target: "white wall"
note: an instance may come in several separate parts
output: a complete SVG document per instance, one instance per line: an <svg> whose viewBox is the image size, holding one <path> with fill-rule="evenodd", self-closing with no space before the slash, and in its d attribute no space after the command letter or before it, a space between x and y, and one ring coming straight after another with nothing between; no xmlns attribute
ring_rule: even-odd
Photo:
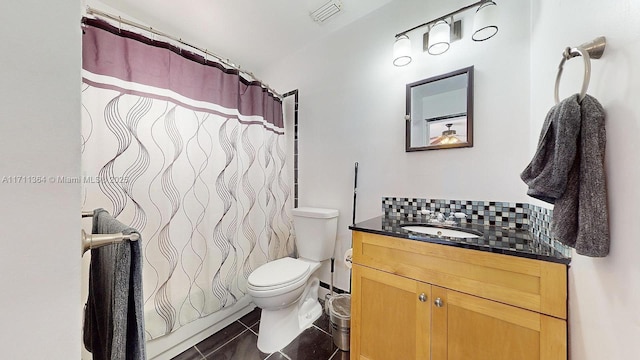
<svg viewBox="0 0 640 360"><path fill-rule="evenodd" d="M607 111L607 164L612 248L608 258L596 259L575 256L570 269L570 331L572 360L633 359L640 353L640 280L640 242L635 239L640 229L636 219L640 179L640 110L632 106L640 96L636 63L640 57L640 3L630 0L607 2L570 0L512 1L499 3L505 15L497 37L479 45L469 40L470 21L464 22L465 37L439 58L420 53L408 67L396 68L391 65L393 34L466 4L462 1L427 2L416 0L397 0L368 17L282 61L263 77L278 89L300 89L300 205L335 207L341 210L338 255L349 246L354 161L360 162L358 221L380 214L380 198L386 195L514 201L528 201L518 175L532 153L544 115L552 103L553 80L562 49L606 34L609 42L604 58L594 62L590 93L599 99ZM80 12L76 2L48 1L0 2L0 27L5 51L0 52L0 140L0 176L79 176L80 92ZM0 184L0 231L1 301L0 352L3 358L79 359L80 355L80 262L78 241L80 192L78 184ZM404 153L404 84L474 64L475 68L475 146L471 149ZM580 88L581 61L567 62L561 94L568 94ZM348 288L348 273L339 265L338 287ZM421 32L410 33L412 39L421 39Z"/></svg>
<svg viewBox="0 0 640 360"><path fill-rule="evenodd" d="M394 34L466 4L460 1L448 2L401 1L397 0L339 33L313 44L273 67L265 77L278 89L300 88L300 205L335 207L341 210L338 256L349 246L354 161L360 162L358 221L380 214L380 197L386 195L514 201L531 201L518 175L533 154L544 116L553 103L553 85L561 52L566 46L580 44L600 35L608 36L608 47L602 60L593 60L590 93L599 99L606 109L608 139L606 163L608 179L612 253L605 259L593 259L576 255L569 271L569 318L571 358L580 360L631 359L640 355L640 280L640 250L638 213L640 174L640 110L633 105L640 96L638 61L640 57L640 2L619 0L605 4L594 0L501 1L499 5L504 16L497 37L478 45L469 40L470 21L464 23L465 39L451 45L450 51L438 57L420 53L408 67L396 68L391 65L391 51ZM468 149L404 153L404 84L470 65L475 65L475 147ZM566 63L560 92L566 96L580 89L583 62L575 59ZM348 272L339 266L338 287L348 288ZM419 52L421 31L409 34L414 41L414 53ZM325 265L323 281L327 281Z"/></svg>
<svg viewBox="0 0 640 360"><path fill-rule="evenodd" d="M607 36L608 44L603 57L592 61L592 74L589 92L601 102L606 112L607 148L606 161L611 239L611 252L607 258L594 259L577 255L573 258L569 274L569 318L571 358L575 360L636 359L640 357L640 256L638 205L640 201L640 111L637 105L640 94L640 69L638 65L640 58L640 2L632 0L619 0L607 2L592 0L543 0L533 2L532 12L531 69L531 143L535 144L546 113L553 104L553 89L557 66L561 59L561 52L567 46L575 46L601 35ZM581 57L566 62L561 84L561 98L579 91L582 81L583 63Z"/></svg>
<svg viewBox="0 0 640 360"><path fill-rule="evenodd" d="M80 184L52 184L51 176L78 176L80 172L80 11L78 3L71 1L0 1L0 32L3 44L0 53L0 185L0 286L2 293L0 300L0 357L4 359L78 359L80 355L81 326L80 285ZM34 176L25 183L8 184L12 176ZM36 184L39 176L45 176L46 184Z"/></svg>
<svg viewBox="0 0 640 360"><path fill-rule="evenodd" d="M309 46L272 67L264 76L277 89L300 89L299 147L300 157L300 206L316 206L340 209L338 241L336 252L338 260L351 244L351 233L348 229L352 218L354 163L359 161L358 222L381 214L381 197L398 196L508 201L527 201L525 185L519 180L519 173L529 161L529 63L530 13L528 0L503 2L499 5L509 15L502 18L500 33L488 42L476 43L470 39L473 9L464 13L463 39L452 44L448 52L437 57L421 52L423 29L409 33L416 56L410 65L400 68L392 66L392 48L395 34L468 4L464 0L447 1L397 0L337 33ZM475 65L475 123L473 148L405 153L405 84L462 68ZM349 290L349 274L339 260L336 286ZM327 265L321 269L321 280L329 282Z"/></svg>

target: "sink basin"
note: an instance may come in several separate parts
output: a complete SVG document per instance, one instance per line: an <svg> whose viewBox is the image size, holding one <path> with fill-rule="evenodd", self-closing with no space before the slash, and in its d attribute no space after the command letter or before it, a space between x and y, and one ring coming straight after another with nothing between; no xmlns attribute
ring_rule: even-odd
<svg viewBox="0 0 640 360"><path fill-rule="evenodd" d="M433 235L438 237L442 237L465 238L477 238L481 236L477 234L472 232L460 230L451 229L431 226L427 225L406 225L401 227L411 232L414 232L422 234Z"/></svg>

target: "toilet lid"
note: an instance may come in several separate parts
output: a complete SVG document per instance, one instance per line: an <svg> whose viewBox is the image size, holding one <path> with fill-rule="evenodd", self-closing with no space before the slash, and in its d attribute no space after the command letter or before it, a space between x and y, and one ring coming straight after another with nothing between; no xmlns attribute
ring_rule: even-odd
<svg viewBox="0 0 640 360"><path fill-rule="evenodd" d="M303 261L288 257L287 257L269 262L261 266L252 272L248 278L248 283L255 287L271 287L281 285L285 285L296 281L306 276L309 271L309 264Z"/></svg>

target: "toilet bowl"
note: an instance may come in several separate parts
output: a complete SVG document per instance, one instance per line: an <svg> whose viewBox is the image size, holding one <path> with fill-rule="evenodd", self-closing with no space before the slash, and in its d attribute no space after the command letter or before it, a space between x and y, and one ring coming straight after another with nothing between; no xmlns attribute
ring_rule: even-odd
<svg viewBox="0 0 640 360"><path fill-rule="evenodd" d="M262 309L259 332L258 347L263 353L271 353L282 349L294 339L305 329L311 326L322 314L322 309L318 301L318 294L319 280L312 275L321 263L286 257L268 263L257 269L249 276L247 286L248 292L252 297L255 304ZM267 278L275 279L273 285L266 282ZM287 266L294 270L286 270ZM282 281L283 277L289 281Z"/></svg>
<svg viewBox="0 0 640 360"><path fill-rule="evenodd" d="M259 350L265 353L272 353L285 347L305 329L311 326L322 314L322 308L318 300L319 279L313 275L320 266L322 261L329 259L333 254L337 225L338 210L313 208L299 208L292 211L299 258L286 257L268 262L254 270L247 279L247 289L255 304L262 309L257 346Z"/></svg>

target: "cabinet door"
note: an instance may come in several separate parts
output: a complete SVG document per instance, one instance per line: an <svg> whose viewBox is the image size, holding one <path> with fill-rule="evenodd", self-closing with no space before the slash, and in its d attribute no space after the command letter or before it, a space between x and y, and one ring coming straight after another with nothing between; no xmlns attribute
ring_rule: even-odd
<svg viewBox="0 0 640 360"><path fill-rule="evenodd" d="M354 264L352 281L351 346L351 359L362 360L387 360L408 359L425 360L429 359L430 346L430 317L431 285L403 277L380 271L364 266Z"/></svg>
<svg viewBox="0 0 640 360"><path fill-rule="evenodd" d="M432 360L439 360L562 360L566 360L566 321L519 308L458 292L433 286L432 291Z"/></svg>

